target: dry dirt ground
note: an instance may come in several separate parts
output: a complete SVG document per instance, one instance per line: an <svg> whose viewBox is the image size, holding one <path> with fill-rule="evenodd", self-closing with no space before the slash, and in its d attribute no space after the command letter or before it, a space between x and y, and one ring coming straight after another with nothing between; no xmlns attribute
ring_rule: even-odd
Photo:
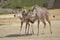
<svg viewBox="0 0 60 40"><path fill-rule="evenodd" d="M32 35L33 34L25 35L25 23L24 23L21 33L20 32L20 20L18 18L14 18L13 15L14 14L4 15L0 15L0 40L60 40L60 9L55 9L51 10L47 10L51 13L50 17L52 25L51 28L52 26L52 33L53 31L52 36L49 31L49 27L48 22L45 29L44 30L44 34L42 34L43 32L43 23L41 21L39 31L39 35L37 37L37 22L35 22L33 26L34 29L34 33L36 34ZM55 18L52 17L52 15L55 15ZM30 32L31 34L31 26L30 28Z"/></svg>

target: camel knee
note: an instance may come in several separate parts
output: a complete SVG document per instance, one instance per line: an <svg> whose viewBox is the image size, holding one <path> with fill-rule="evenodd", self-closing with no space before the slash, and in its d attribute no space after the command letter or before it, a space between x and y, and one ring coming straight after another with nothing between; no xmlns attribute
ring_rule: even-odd
<svg viewBox="0 0 60 40"><path fill-rule="evenodd" d="M43 20L44 28L46 27L46 22L44 21Z"/></svg>

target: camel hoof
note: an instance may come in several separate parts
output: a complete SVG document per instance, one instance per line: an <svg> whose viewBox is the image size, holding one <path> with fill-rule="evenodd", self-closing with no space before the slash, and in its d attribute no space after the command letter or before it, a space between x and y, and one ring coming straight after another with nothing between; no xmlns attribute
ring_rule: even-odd
<svg viewBox="0 0 60 40"><path fill-rule="evenodd" d="M53 33L51 32L50 32L51 34Z"/></svg>
<svg viewBox="0 0 60 40"><path fill-rule="evenodd" d="M43 35L44 35L44 33L40 33Z"/></svg>
<svg viewBox="0 0 60 40"><path fill-rule="evenodd" d="M38 32L37 37L39 34Z"/></svg>
<svg viewBox="0 0 60 40"><path fill-rule="evenodd" d="M34 34L34 33L35 32L31 33Z"/></svg>

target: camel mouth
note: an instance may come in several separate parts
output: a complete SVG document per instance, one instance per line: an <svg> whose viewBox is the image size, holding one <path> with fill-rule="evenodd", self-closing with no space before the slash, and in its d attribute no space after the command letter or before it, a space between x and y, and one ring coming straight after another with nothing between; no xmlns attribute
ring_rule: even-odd
<svg viewBox="0 0 60 40"><path fill-rule="evenodd" d="M32 23L34 23L34 21L30 20L28 20Z"/></svg>

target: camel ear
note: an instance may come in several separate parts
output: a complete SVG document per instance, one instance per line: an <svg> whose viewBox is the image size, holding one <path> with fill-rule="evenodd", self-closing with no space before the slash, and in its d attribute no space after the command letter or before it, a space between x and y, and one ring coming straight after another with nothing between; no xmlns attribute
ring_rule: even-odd
<svg viewBox="0 0 60 40"><path fill-rule="evenodd" d="M25 12L24 10L23 13Z"/></svg>
<svg viewBox="0 0 60 40"><path fill-rule="evenodd" d="M12 13L16 14L18 12L14 9L13 9Z"/></svg>
<svg viewBox="0 0 60 40"><path fill-rule="evenodd" d="M16 13L13 9L12 13L15 14Z"/></svg>

